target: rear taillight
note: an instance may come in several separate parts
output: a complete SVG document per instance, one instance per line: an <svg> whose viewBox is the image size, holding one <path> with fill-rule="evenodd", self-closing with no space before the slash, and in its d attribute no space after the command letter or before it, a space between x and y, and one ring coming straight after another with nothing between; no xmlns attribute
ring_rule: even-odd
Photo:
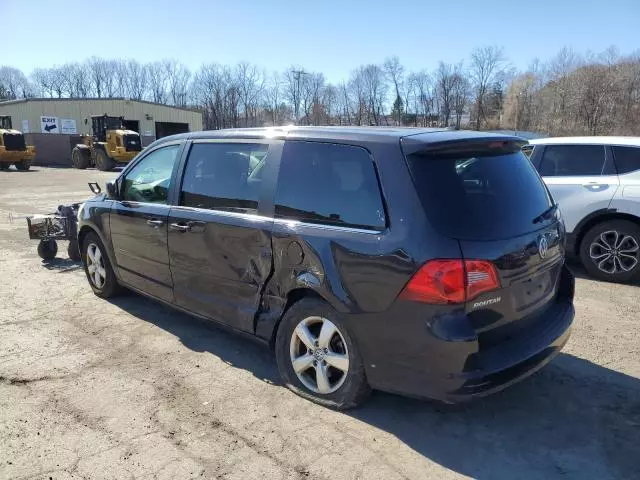
<svg viewBox="0 0 640 480"><path fill-rule="evenodd" d="M428 262L416 272L400 294L402 299L435 304L456 304L471 300L482 293L501 288L495 266L491 262L484 260L470 260L448 259L446 260L432 260Z"/></svg>

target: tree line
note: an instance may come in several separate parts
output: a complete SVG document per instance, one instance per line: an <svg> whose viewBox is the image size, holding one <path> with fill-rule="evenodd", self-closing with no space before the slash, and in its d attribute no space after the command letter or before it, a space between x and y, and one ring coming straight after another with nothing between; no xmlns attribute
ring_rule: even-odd
<svg viewBox="0 0 640 480"><path fill-rule="evenodd" d="M535 60L523 71L516 71L497 45L475 48L467 58L457 63L440 62L434 70L407 71L396 55L378 64L361 65L353 69L348 78L336 83L328 82L323 73L310 71L301 66L293 66L282 72L270 72L254 64L243 62L233 65L214 63L203 64L194 72L177 60L166 60L144 63L131 59L106 59L93 57L81 62L73 62L51 67L37 67L28 75L18 69L7 66L0 67L0 100L34 97L69 98L107 98L122 97L202 110L205 129L212 129L290 124L311 125L397 125L533 131L549 135L640 135L640 51L622 56L614 46L599 54L581 54L565 47L548 61Z"/></svg>

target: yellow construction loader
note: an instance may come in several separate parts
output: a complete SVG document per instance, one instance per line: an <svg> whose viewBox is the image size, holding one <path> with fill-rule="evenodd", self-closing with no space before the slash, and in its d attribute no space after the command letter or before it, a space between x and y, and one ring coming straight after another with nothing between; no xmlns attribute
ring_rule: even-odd
<svg viewBox="0 0 640 480"><path fill-rule="evenodd" d="M29 170L32 160L35 158L36 150L34 146L26 146L25 137L20 131L12 129L11 116L0 116L0 170L8 170L11 164L14 164L18 170Z"/></svg>
<svg viewBox="0 0 640 480"><path fill-rule="evenodd" d="M125 129L123 125L123 117L117 117L105 115L91 116L93 135L82 136L83 143L77 145L73 148L71 157L73 166L79 169L84 169L90 166L94 166L101 170L106 171L113 169L117 163L125 163L130 161L142 150L140 136L137 132ZM85 124L89 121L85 118Z"/></svg>

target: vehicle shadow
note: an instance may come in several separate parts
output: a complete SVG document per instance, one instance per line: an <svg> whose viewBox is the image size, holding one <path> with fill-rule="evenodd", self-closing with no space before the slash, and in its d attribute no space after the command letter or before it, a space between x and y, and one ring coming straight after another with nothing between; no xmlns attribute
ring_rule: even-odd
<svg viewBox="0 0 640 480"><path fill-rule="evenodd" d="M46 269L51 270L58 271L59 273L63 273L78 270L82 268L82 262L76 262L68 258L57 258L57 257L51 260L43 260L42 264Z"/></svg>
<svg viewBox="0 0 640 480"><path fill-rule="evenodd" d="M576 259L568 259L567 264L574 276L581 279L588 280L595 282L601 282L598 280L589 275L589 274L582 264ZM636 286L640 287L640 276L636 276L638 277L625 284L628 285Z"/></svg>
<svg viewBox="0 0 640 480"><path fill-rule="evenodd" d="M640 380L568 354L560 354L552 363L530 378L498 394L466 404L454 406L410 399L377 391L370 402L358 409L344 412L349 416L390 434L424 457L460 474L479 479L526 479L569 478L582 479L637 478L640 471L640 456L637 449L640 429ZM110 300L118 307L177 336L186 347L198 352L209 352L232 366L246 370L262 381L276 384L280 382L273 357L267 348L217 327L213 324L172 310L143 297L130 295Z"/></svg>

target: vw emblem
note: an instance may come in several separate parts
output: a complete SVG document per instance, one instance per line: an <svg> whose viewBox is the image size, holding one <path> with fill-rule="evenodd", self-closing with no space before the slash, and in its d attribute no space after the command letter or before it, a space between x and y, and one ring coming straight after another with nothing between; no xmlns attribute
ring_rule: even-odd
<svg viewBox="0 0 640 480"><path fill-rule="evenodd" d="M539 243L538 249L540 257L543 259L546 257L548 250L548 243L546 237L543 236L540 240Z"/></svg>

